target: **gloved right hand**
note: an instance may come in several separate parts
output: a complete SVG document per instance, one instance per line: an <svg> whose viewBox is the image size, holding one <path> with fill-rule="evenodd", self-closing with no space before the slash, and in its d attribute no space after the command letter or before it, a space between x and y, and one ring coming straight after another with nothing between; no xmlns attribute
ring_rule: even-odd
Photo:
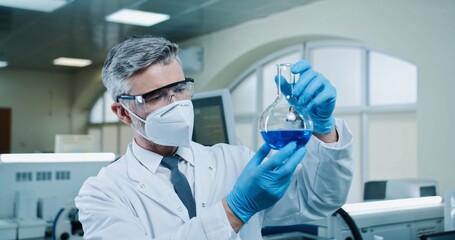
<svg viewBox="0 0 455 240"><path fill-rule="evenodd" d="M232 191L226 198L226 202L234 213L239 218L245 223L256 213L275 204L283 196L289 185L295 169L303 158L306 152L305 146L296 150L296 142L291 142L282 149L274 154L269 160L261 164L263 160L268 154L271 148L266 143L262 146L246 166L237 180Z"/></svg>

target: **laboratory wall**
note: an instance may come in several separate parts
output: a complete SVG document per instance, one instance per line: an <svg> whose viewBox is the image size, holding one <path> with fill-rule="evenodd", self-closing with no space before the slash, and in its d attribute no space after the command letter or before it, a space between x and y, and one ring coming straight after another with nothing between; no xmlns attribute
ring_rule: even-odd
<svg viewBox="0 0 455 240"><path fill-rule="evenodd" d="M106 90L102 82L101 77L101 70L102 66L93 66L91 67L82 69L74 74L74 87L73 91L75 96L73 104L73 115L71 125L73 133L87 133L87 126L89 119L90 110L97 100Z"/></svg>
<svg viewBox="0 0 455 240"><path fill-rule="evenodd" d="M54 138L55 134L71 132L71 111L74 97L72 87L73 83L71 74L13 69L0 69L0 107L6 107L12 109L11 151L17 153L40 152L50 152L54 150Z"/></svg>

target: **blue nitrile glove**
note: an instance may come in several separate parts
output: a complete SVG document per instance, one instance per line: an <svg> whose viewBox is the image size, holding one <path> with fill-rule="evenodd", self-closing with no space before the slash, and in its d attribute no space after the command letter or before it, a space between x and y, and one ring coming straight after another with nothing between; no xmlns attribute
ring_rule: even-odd
<svg viewBox="0 0 455 240"><path fill-rule="evenodd" d="M323 75L313 70L309 62L304 60L302 60L293 65L291 71L295 74L299 73L300 75L298 80L292 92L294 96L298 96L298 101L301 106L305 106L313 121L314 125L314 132L322 134L326 134L332 131L335 124L335 120L332 114L334 110L336 101L336 89Z"/></svg>
<svg viewBox="0 0 455 240"><path fill-rule="evenodd" d="M270 159L262 164L261 163L270 151L268 144L264 144L258 151L246 166L237 180L231 192L226 198L227 203L236 216L240 218L245 223L256 213L275 204L284 194L289 185L295 169L305 155L306 149L303 147L296 150L296 142L291 142L282 149L274 154Z"/></svg>
<svg viewBox="0 0 455 240"><path fill-rule="evenodd" d="M332 114L334 110L336 101L336 89L323 75L313 70L309 62L305 60L302 60L294 64L291 69L292 73L300 75L298 80L292 91L292 95L297 98L297 103L291 102L292 105L297 104L300 106L295 108L303 107L308 113L312 119L314 124L314 132L322 134L330 133L333 129L335 124L335 120ZM284 94L289 95L291 88L285 81L282 80L281 89Z"/></svg>

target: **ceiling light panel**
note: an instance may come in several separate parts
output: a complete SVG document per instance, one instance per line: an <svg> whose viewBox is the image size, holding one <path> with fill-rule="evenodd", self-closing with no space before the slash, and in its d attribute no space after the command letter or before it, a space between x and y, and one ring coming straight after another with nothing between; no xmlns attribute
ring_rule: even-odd
<svg viewBox="0 0 455 240"><path fill-rule="evenodd" d="M6 61L0 60L0 68L4 68L4 67L8 66L8 62Z"/></svg>
<svg viewBox="0 0 455 240"><path fill-rule="evenodd" d="M93 62L91 60L85 59L72 58L60 57L61 58L54 59L53 62L54 65L66 66L77 67L84 67L89 65Z"/></svg>
<svg viewBox="0 0 455 240"><path fill-rule="evenodd" d="M58 8L59 8L68 3L72 1L73 0L0 0L0 6L29 10L47 12L51 12Z"/></svg>
<svg viewBox="0 0 455 240"><path fill-rule="evenodd" d="M166 14L157 13L128 9L122 9L107 16L106 16L105 20L111 22L121 23L126 24L142 26L148 27L167 20L171 17Z"/></svg>

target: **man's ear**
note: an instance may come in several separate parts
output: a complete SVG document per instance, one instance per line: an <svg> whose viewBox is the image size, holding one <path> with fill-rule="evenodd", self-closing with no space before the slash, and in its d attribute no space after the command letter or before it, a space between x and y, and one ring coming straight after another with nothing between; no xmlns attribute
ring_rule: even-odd
<svg viewBox="0 0 455 240"><path fill-rule="evenodd" d="M119 102L114 102L111 106L111 110L118 116L121 121L128 125L131 125L132 121L130 114Z"/></svg>

